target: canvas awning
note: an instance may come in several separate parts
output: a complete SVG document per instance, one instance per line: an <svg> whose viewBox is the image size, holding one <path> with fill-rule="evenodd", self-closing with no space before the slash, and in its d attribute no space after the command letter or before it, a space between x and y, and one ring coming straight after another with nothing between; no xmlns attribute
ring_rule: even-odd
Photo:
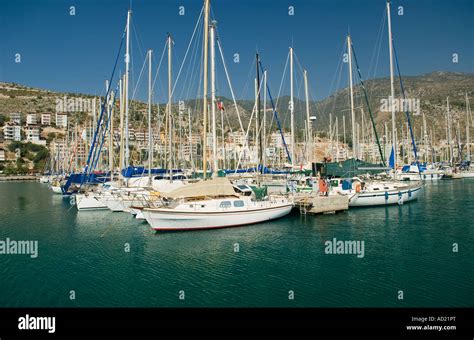
<svg viewBox="0 0 474 340"><path fill-rule="evenodd" d="M191 198L209 196L213 197L218 196L231 196L236 194L232 185L228 179L224 177L217 177L204 181L200 181L196 183L188 184L181 187L164 195L168 198L174 199L185 198Z"/></svg>

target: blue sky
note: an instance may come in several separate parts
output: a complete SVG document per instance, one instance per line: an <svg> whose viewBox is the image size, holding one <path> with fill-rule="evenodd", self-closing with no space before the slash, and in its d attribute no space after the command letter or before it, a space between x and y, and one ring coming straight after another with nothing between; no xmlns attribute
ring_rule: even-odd
<svg viewBox="0 0 474 340"><path fill-rule="evenodd" d="M338 88L347 86L347 68L343 68L340 79L337 72L345 37L350 30L364 77L374 77L387 76L389 69L386 24L383 28L379 58L372 59L385 9L385 0L216 0L211 3L213 13L219 25L219 33L237 98L252 98L253 65L256 48L260 52L263 64L268 69L270 84L275 95L278 91L289 47L293 46L299 62L308 72L312 98L322 99ZM0 15L0 29L2 36L0 55L0 80L53 90L99 94L103 91L104 80L110 76L125 22L130 0L3 0ZM394 37L400 60L400 66L404 75L416 75L438 70L474 73L474 2L470 0L397 0L392 2L392 21ZM149 47L155 51L154 68L160 58L168 31L174 36L174 77L183 57L202 5L201 0L134 0L132 4L133 13L132 52L133 63L132 78L137 81L146 51ZM165 68L162 67L158 77L160 86L155 89L155 100L163 101L166 83ZM222 68L218 60L218 86L220 95L229 96ZM175 101L184 96L191 83L183 81L185 76L184 70L181 81L177 86ZM146 77L138 85L137 98L146 98ZM296 65L297 91L301 97L301 72ZM289 84L287 76L281 93L289 94ZM194 97L198 94L196 81L193 88L187 96ZM459 54L459 63L452 63L452 53ZM240 62L234 63L231 56L239 52ZM397 6L403 6L403 16L396 15ZM15 63L15 53L21 53L21 63ZM70 6L75 6L75 16L68 15ZM185 6L185 16L179 15L179 6ZM288 15L288 6L294 6L294 16ZM121 62L118 68L123 71L125 66ZM377 72L372 72L377 59Z"/></svg>

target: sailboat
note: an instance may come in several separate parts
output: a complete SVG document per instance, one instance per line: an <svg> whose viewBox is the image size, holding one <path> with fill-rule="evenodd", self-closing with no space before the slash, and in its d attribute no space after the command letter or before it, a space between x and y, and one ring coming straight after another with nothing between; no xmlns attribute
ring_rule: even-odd
<svg viewBox="0 0 474 340"><path fill-rule="evenodd" d="M122 211L131 212L131 205L139 205L143 197L154 196L158 192L168 192L184 185L186 177L182 172L171 169L171 161L169 169L152 169L153 161L152 101L152 50L148 50L146 58L148 63L148 169L140 166L131 166L129 151L128 114L129 108L128 102L130 47L131 12L129 9L127 16L125 35L122 39L126 38L125 51L125 74L119 79L118 90L120 101L120 162L121 174L114 179L114 138L113 134L114 92L107 96L106 101L102 109L105 114L103 119L98 119L96 134L99 130L103 139L108 135L108 141L110 181L100 186L88 186L82 189L72 200L79 211L108 209L115 212ZM171 95L172 91L171 84L171 36L167 37L169 73L169 98L167 111L169 122L171 111ZM102 147L91 143L90 154L95 147ZM109 94L109 87L107 82L105 91ZM110 124L102 123L107 120ZM171 137L171 128L168 133ZM92 115L95 117L95 110Z"/></svg>
<svg viewBox="0 0 474 340"><path fill-rule="evenodd" d="M286 197L282 196L264 200L256 200L248 190L240 190L238 186L233 186L226 177L218 177L208 180L190 184L167 194L164 198L164 206L160 208L143 208L142 214L154 230L187 230L210 229L248 225L271 220L282 217L290 213L293 205Z"/></svg>
<svg viewBox="0 0 474 340"><path fill-rule="evenodd" d="M374 206L397 204L403 204L417 199L422 189L422 184L421 180L410 184L405 183L399 180L396 168L397 163L396 158L397 143L396 140L395 115L395 109L393 102L395 96L394 85L393 46L391 26L390 7L390 3L387 2L386 8L387 10L388 24L390 67L390 82L391 86L390 105L392 113L392 150L389 159L389 167L393 172L393 180L378 180L364 181L356 177L348 180L345 188L342 184L333 189L338 193L349 195L349 207ZM348 36L347 43L348 47L350 82L351 104L351 110L353 118L352 81L351 63L353 51L351 37ZM355 150L354 154L357 154L357 145L354 145ZM353 140L355 135L353 122ZM415 157L416 155L416 148L414 144Z"/></svg>
<svg viewBox="0 0 474 340"><path fill-rule="evenodd" d="M215 21L209 26L210 0L204 0L204 24L203 65L204 69L203 76L203 137L203 174L204 180L199 182L187 185L163 195L163 207L143 208L141 213L154 230L192 230L231 227L253 224L282 217L290 213L294 205L284 196L267 196L262 199L257 199L254 192L246 185L232 185L229 179L224 177L217 177L217 162L214 154L212 165L213 175L212 179L206 179L207 171L206 139L207 133L207 86L208 50L210 46L211 66L211 110L214 114L216 102L214 97L215 87ZM214 139L214 150L216 147L216 136L215 132L216 116L212 114L212 127Z"/></svg>

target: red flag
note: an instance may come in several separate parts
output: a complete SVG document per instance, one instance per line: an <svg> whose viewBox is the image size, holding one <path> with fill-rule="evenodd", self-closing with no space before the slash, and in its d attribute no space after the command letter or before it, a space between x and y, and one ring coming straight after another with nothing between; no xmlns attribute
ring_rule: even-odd
<svg viewBox="0 0 474 340"><path fill-rule="evenodd" d="M218 109L224 111L224 106L222 101L218 102L217 103Z"/></svg>

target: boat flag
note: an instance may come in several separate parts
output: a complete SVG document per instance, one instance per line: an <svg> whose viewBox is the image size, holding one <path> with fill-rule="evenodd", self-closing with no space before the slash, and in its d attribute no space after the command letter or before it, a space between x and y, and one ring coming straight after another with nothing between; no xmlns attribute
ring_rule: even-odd
<svg viewBox="0 0 474 340"><path fill-rule="evenodd" d="M222 111L226 110L224 108L223 102L221 101L220 101L218 102L217 103L218 109Z"/></svg>

